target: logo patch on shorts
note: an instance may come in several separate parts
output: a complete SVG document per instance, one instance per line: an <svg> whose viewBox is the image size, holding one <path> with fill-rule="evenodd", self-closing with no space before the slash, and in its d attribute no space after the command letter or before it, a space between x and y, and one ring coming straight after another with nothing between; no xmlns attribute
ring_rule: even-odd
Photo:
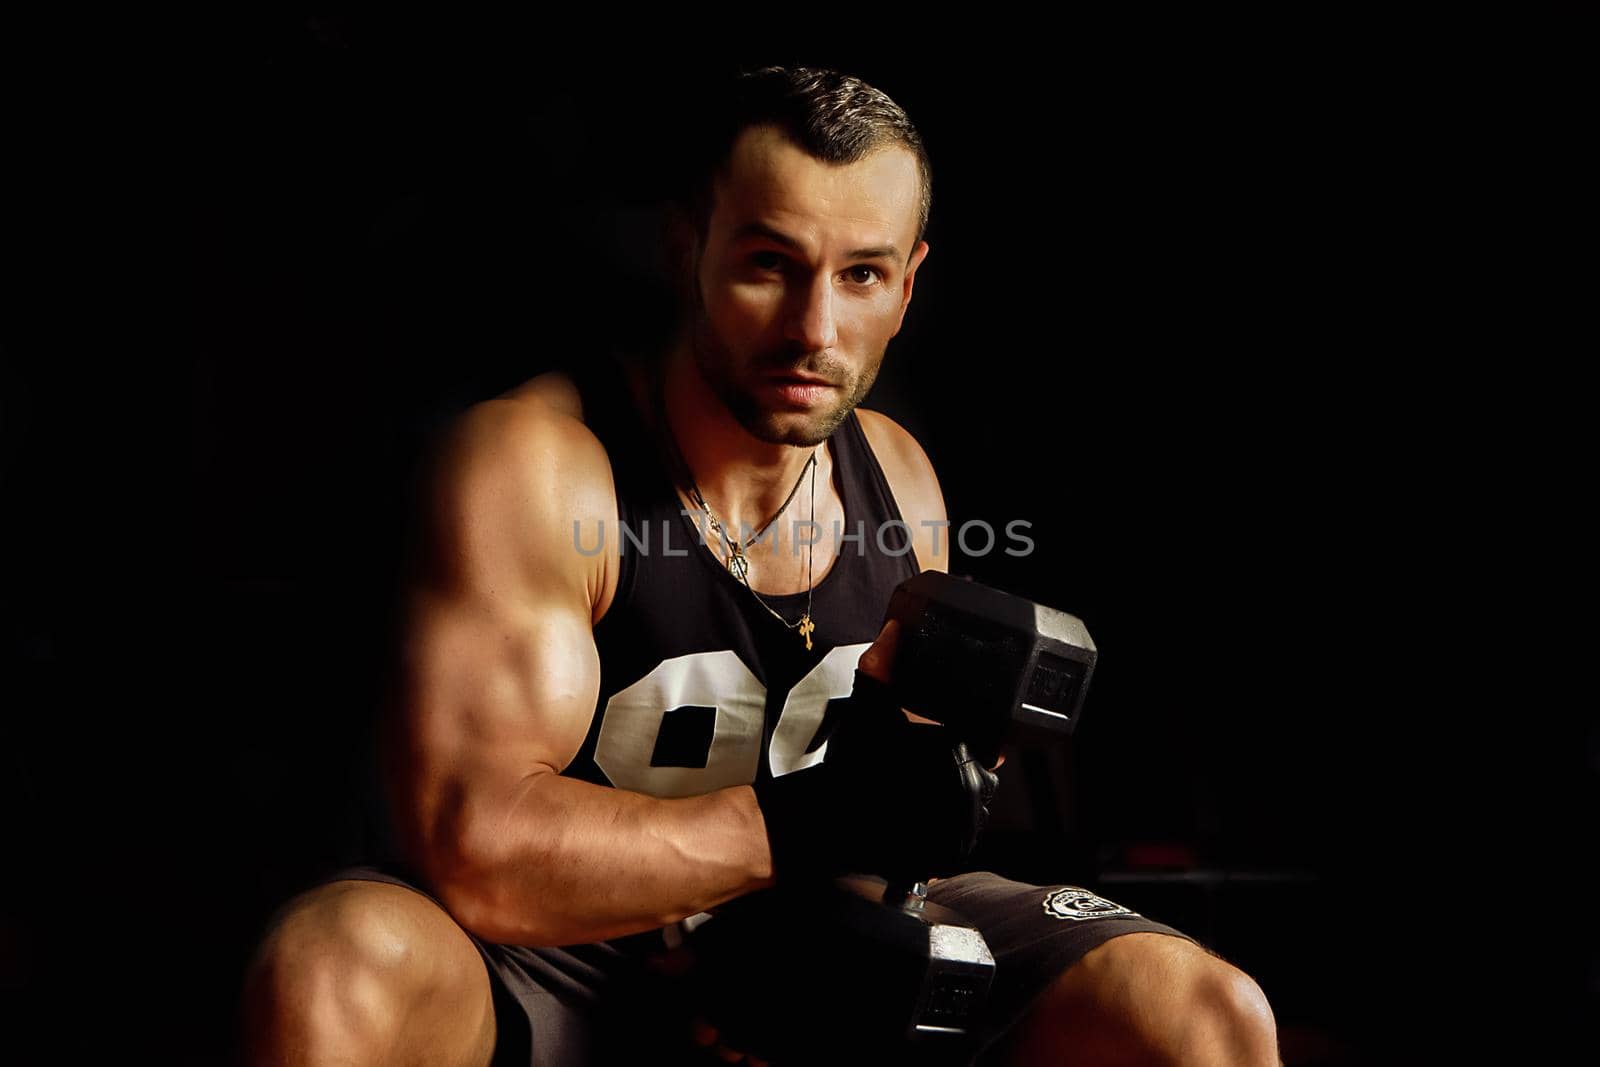
<svg viewBox="0 0 1600 1067"><path fill-rule="evenodd" d="M1081 888L1068 886L1052 891L1044 898L1043 905L1045 913L1056 919L1078 921L1119 916L1131 916L1136 914L1130 909Z"/></svg>

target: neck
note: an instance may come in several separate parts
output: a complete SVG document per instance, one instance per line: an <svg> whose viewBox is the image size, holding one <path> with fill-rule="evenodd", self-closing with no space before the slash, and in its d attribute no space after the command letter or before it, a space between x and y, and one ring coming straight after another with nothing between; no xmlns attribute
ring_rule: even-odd
<svg viewBox="0 0 1600 1067"><path fill-rule="evenodd" d="M662 372L662 399L670 433L699 490L712 511L736 533L744 526L752 533L769 520L788 497L814 452L817 457L818 507L831 479L831 463L826 449L776 444L754 437L736 420L701 375L685 340L681 339L666 356ZM796 497L801 511L792 503L786 518L809 518L805 486Z"/></svg>

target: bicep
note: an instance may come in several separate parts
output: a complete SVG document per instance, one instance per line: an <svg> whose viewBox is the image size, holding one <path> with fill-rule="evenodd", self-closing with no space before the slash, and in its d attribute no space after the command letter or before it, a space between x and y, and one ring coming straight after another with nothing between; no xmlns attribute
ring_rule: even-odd
<svg viewBox="0 0 1600 1067"><path fill-rule="evenodd" d="M407 706L418 745L436 766L461 774L491 775L500 778L564 769L577 752L586 734L598 692L600 666L586 605L576 598L549 598L528 603L497 602L492 596L418 592L405 655Z"/></svg>
<svg viewBox="0 0 1600 1067"><path fill-rule="evenodd" d="M458 591L420 590L414 594L403 656L397 744L388 767L391 801L403 854L441 894L471 882L471 872L516 843L506 836L506 818L537 779L562 771L580 748L592 716L599 684L599 663L586 611L581 604L508 604Z"/></svg>
<svg viewBox="0 0 1600 1067"><path fill-rule="evenodd" d="M575 758L590 725L599 688L600 668L591 622L604 561L580 553L572 538L572 523L615 504L608 465L597 443L574 427L540 418L528 423L522 411L496 409L455 435L429 487L424 557L408 595L399 684L399 761L392 765L391 789L412 847L427 857L457 846L464 827L483 825L478 813L500 810L536 775L560 772Z"/></svg>

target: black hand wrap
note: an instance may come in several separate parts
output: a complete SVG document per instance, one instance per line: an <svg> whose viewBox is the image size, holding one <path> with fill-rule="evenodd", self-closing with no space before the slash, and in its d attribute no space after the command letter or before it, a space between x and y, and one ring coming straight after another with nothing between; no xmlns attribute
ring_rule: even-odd
<svg viewBox="0 0 1600 1067"><path fill-rule="evenodd" d="M912 723L906 719L889 687L857 670L852 693L830 738L822 764L754 785L766 823L779 885L851 872L880 875L894 881L920 880L957 871L975 846L998 782L944 726Z"/></svg>

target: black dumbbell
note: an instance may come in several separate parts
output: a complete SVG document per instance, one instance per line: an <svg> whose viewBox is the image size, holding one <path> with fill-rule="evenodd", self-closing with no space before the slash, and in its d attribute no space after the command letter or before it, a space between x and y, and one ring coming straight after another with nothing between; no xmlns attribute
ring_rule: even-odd
<svg viewBox="0 0 1600 1067"><path fill-rule="evenodd" d="M1085 625L1077 617L968 580L928 570L902 583L893 594L886 618L898 621L901 627L894 662L892 688L905 709L948 726L986 766L994 766L1003 747L1047 744L1059 741L1076 727L1098 654Z"/></svg>
<svg viewBox="0 0 1600 1067"><path fill-rule="evenodd" d="M969 1057L996 965L979 932L955 913L926 901L923 882L852 876L806 894L779 892L746 897L702 925L697 950L723 959L756 953L778 971L762 982L724 992L741 1002L738 1012L768 1048L780 1048L796 1063L838 1062L839 1049L876 1050L890 1063L911 1044L920 1063L962 1063ZM1085 627L1076 617L979 584L937 572L923 572L898 586L885 617L901 624L890 687L902 707L944 725L989 767L995 764L1002 748L1058 743L1077 723L1098 653Z"/></svg>

